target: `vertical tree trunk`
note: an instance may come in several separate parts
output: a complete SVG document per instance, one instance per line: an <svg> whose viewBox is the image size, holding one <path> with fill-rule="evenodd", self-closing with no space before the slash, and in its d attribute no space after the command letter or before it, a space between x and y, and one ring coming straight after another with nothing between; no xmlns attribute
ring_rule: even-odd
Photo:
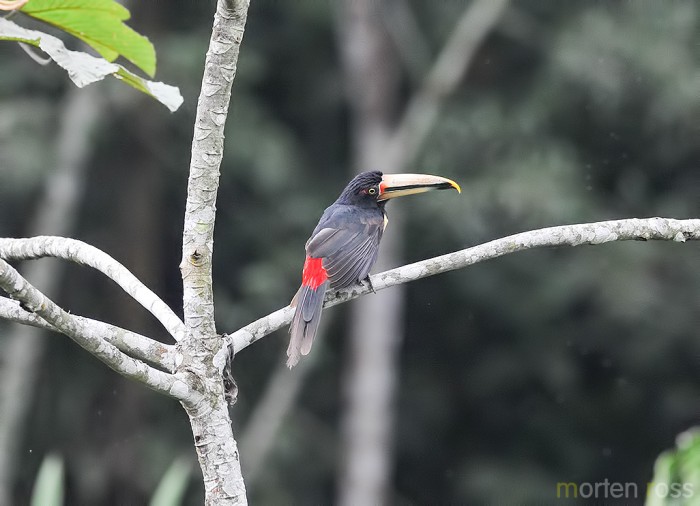
<svg viewBox="0 0 700 506"><path fill-rule="evenodd" d="M342 423L342 466L338 492L340 505L387 504L386 495L391 477L392 445L391 428L394 422L394 390L398 373L396 352L402 333L403 289L386 291L358 301L352 306L349 343L350 353L344 380L345 407ZM399 75L390 41L380 20L380 3L372 0L345 0L338 18L338 28L352 118L354 172L369 170L394 171L385 149L391 133L391 125L396 103ZM399 214L393 209L390 226L382 241L380 259L374 271L399 264L401 246Z"/></svg>
<svg viewBox="0 0 700 506"><path fill-rule="evenodd" d="M206 505L247 505L245 484L242 475L239 455L223 390L222 373L227 353L221 337L217 335L215 326L212 278L213 235L221 162L223 157L224 131L249 4L249 0L218 0L197 108L194 130L183 235L183 256L180 266L183 282L183 305L186 336L178 345L178 372L189 375L205 398L198 405L184 405L189 416L198 457L204 480Z"/></svg>
<svg viewBox="0 0 700 506"><path fill-rule="evenodd" d="M228 405L222 395L210 395L214 405L186 406L194 438L194 442L203 476L205 493L205 505L210 506L235 505L247 505L246 489L241 470L240 459L236 440L234 439L231 421L228 410ZM217 384L221 384L220 376Z"/></svg>

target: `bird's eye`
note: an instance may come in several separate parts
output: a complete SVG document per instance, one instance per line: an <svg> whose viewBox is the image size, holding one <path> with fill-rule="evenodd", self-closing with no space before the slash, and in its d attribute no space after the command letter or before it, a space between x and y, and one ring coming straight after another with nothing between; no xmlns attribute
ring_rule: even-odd
<svg viewBox="0 0 700 506"><path fill-rule="evenodd" d="M369 188L367 191L368 194L372 195L376 194L376 188Z"/></svg>

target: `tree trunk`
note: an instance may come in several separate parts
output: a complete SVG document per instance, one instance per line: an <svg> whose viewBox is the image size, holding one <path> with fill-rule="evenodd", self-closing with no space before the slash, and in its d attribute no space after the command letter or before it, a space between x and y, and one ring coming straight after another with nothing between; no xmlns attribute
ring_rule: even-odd
<svg viewBox="0 0 700 506"><path fill-rule="evenodd" d="M197 406L185 406L193 432L195 446L204 479L205 499L205 505L210 506L235 505L247 505L246 488L242 475L238 447L233 435L231 420L229 416L228 407L222 393L209 397L213 404L204 403ZM221 376L213 380L221 385Z"/></svg>
<svg viewBox="0 0 700 506"><path fill-rule="evenodd" d="M189 416L205 487L205 505L247 505L246 494L236 442L234 438L223 387L222 374L227 354L225 343L215 329L212 277L213 234L216 211L216 201L224 143L224 130L249 4L249 0L218 0L197 108L194 131L183 235L183 256L180 266L183 282L183 305L186 336L178 345L178 372L187 375L204 398L196 404L182 403Z"/></svg>

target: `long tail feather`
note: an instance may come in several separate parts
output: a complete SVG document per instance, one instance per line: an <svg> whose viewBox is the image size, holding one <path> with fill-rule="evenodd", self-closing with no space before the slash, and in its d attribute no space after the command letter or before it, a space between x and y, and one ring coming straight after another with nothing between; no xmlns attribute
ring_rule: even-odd
<svg viewBox="0 0 700 506"><path fill-rule="evenodd" d="M290 326L290 340L287 352L288 359L286 364L290 369L297 364L301 356L309 353L319 326L325 293L328 286L327 280L316 288L312 288L309 286L302 285L292 301L292 305L296 305L296 309L294 317Z"/></svg>

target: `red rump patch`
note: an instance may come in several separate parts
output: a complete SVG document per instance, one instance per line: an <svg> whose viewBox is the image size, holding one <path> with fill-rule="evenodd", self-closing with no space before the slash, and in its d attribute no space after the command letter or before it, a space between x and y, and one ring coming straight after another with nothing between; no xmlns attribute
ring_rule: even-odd
<svg viewBox="0 0 700 506"><path fill-rule="evenodd" d="M322 264L322 258L315 258L307 256L304 264L302 280L302 284L311 288L316 289L328 279L327 273Z"/></svg>

